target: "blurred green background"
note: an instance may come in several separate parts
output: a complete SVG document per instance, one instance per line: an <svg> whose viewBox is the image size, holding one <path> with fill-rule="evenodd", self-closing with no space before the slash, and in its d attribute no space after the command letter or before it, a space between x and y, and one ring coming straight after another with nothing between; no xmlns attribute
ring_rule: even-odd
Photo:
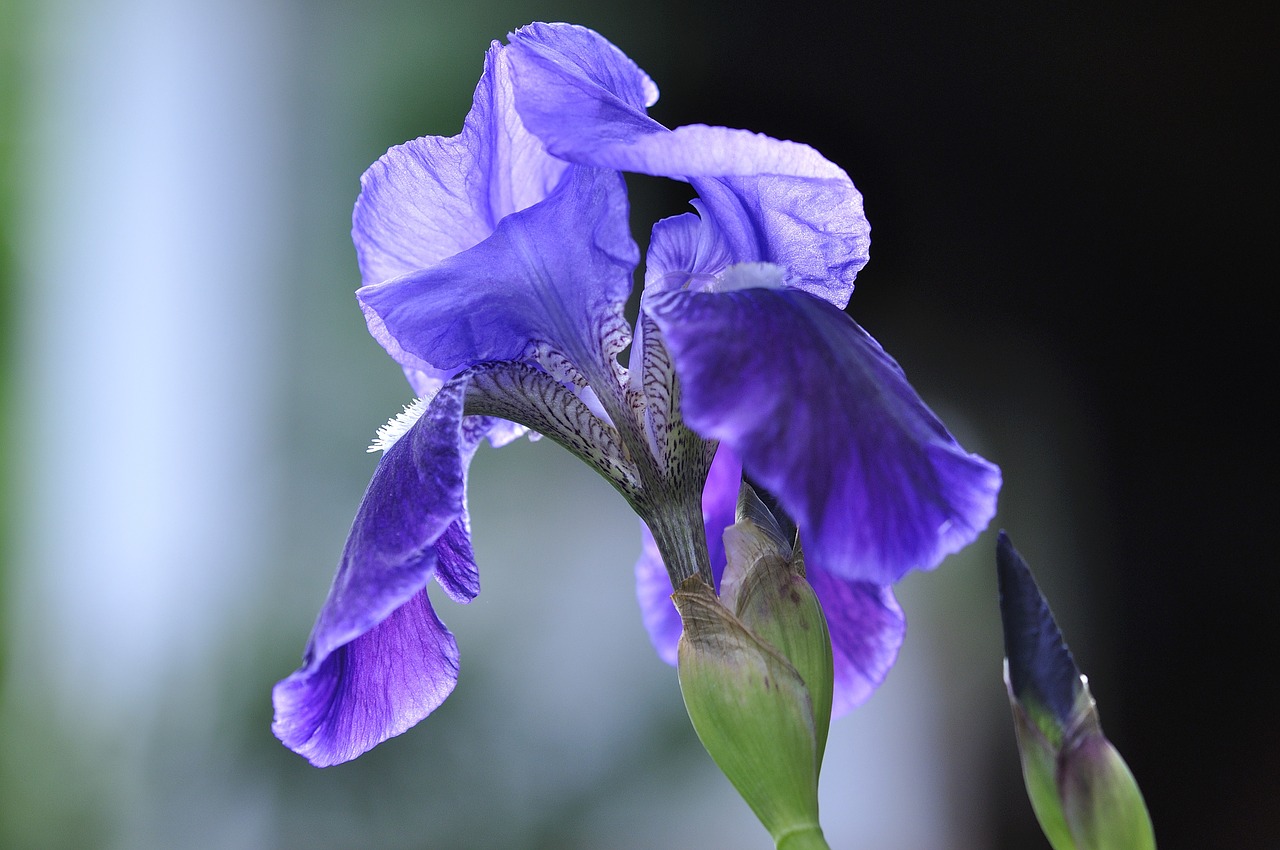
<svg viewBox="0 0 1280 850"><path fill-rule="evenodd" d="M488 42L531 20L569 20L597 28L648 70L664 93L653 115L663 122L734 125L815 144L863 189L876 238L849 311L882 342L964 444L1001 464L1006 480L999 519L1036 571L1100 703L1105 724L1146 790L1162 848L1274 847L1280 742L1256 690L1276 647L1267 524L1275 503L1263 404L1275 385L1261 252L1274 242L1274 144L1259 132L1260 106L1276 95L1267 12L1243 3L1207 15L1192 5L821 4L288 0L0 0L0 505L0 846L19 848L767 848L768 838L701 750L684 716L674 672L652 656L633 599L637 522L609 487L549 442L479 452L469 488L485 592L468 607L437 601L464 654L459 689L431 719L349 765L316 771L271 737L270 685L294 669L375 458L363 451L375 429L410 398L400 372L369 337L351 293L359 282L348 230L360 173L393 143L460 129ZM1023 796L1001 677L991 533L933 574L909 576L899 590L911 627L898 667L866 707L834 725L821 790L826 831L834 847L916 850L1043 847ZM632 180L638 240L656 218L685 210L679 186Z"/></svg>

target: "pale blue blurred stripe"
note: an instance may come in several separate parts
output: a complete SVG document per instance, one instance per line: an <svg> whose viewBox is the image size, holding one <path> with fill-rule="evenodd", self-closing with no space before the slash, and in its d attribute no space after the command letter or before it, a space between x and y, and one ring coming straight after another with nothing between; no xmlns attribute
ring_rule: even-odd
<svg viewBox="0 0 1280 850"><path fill-rule="evenodd" d="M250 623L253 577L266 569L279 436L272 404L281 378L272 336L280 322L290 206L286 198L287 23L272 3L118 0L110 4L55 0L36 7L28 218L25 223L22 422L25 494L15 591L15 692L47 691L51 724L104 780L122 845L137 846L150 835L164 797L150 790L155 728L179 714L185 760L215 759L189 790L213 804L209 812L192 811L205 841L254 844L252 820L220 818L222 799L196 791L216 774L217 728L197 712L216 705L219 667L226 637Z"/></svg>

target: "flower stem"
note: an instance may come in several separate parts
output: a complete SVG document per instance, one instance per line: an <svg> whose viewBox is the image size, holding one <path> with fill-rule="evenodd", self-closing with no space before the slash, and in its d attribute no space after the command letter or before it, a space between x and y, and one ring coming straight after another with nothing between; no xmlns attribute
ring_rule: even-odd
<svg viewBox="0 0 1280 850"><path fill-rule="evenodd" d="M812 825L785 832L776 839L776 850L831 850L820 827L816 825Z"/></svg>
<svg viewBox="0 0 1280 850"><path fill-rule="evenodd" d="M697 575L710 587L714 587L714 580L710 565L700 504L681 505L677 502L674 508L668 503L660 503L648 512L647 520L660 554L671 578L673 588L678 588L685 579Z"/></svg>

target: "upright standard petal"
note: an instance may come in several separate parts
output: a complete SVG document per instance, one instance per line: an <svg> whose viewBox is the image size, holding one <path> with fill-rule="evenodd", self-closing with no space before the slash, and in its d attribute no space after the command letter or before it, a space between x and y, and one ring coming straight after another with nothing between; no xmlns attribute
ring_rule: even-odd
<svg viewBox="0 0 1280 850"><path fill-rule="evenodd" d="M730 128L692 125L669 130L648 117L635 91L648 77L612 45L595 33L571 27L573 46L566 46L566 30L550 27L533 33L514 32L509 51L515 78L515 104L527 128L541 139L551 153L576 163L690 181L702 199L704 217L714 224L737 262L771 262L787 267L793 285L842 307L848 302L856 275L868 260L870 228L863 212L862 198L845 172L809 146ZM589 51L578 44L585 40L594 44Z"/></svg>
<svg viewBox="0 0 1280 850"><path fill-rule="evenodd" d="M362 190L353 212L353 235L364 284L371 285L429 267L482 241L491 234L501 219L543 200L557 184L568 164L547 154L540 141L524 128L514 108L510 63L504 48L495 42L486 55L483 73L461 133L453 137L422 137L391 149L361 176Z"/></svg>
<svg viewBox="0 0 1280 850"><path fill-rule="evenodd" d="M544 200L558 184L569 164L548 154L539 140L524 128L514 108L510 61L503 47L495 42L486 55L484 72L473 97L473 105L460 134L453 137L422 137L391 149L361 176L362 190L354 208L352 232L364 285L371 286L431 268L490 237L502 219ZM432 352L410 352L388 331L377 311L364 310L371 334L405 370L417 393L425 394L424 387L448 379L457 369L440 369Z"/></svg>
<svg viewBox="0 0 1280 850"><path fill-rule="evenodd" d="M749 475L775 496L801 527L807 556L829 573L847 579L888 586L911 569L928 569L975 538L993 517L1000 480L999 469L962 449L911 388L897 364L842 311L806 293L782 289L747 289L721 293L667 292L648 299L649 311L660 326L682 384L684 417L689 427L739 454Z"/></svg>
<svg viewBox="0 0 1280 850"><path fill-rule="evenodd" d="M456 370L484 360L511 360L528 356L531 349L545 344L584 368L590 363L607 366L604 349L620 350L629 333L622 312L639 252L630 235L625 187L619 173L579 167L568 170L550 197L499 222L493 234L478 244L431 267L362 289L357 293L375 336L396 356L396 350L441 370Z"/></svg>
<svg viewBox="0 0 1280 850"><path fill-rule="evenodd" d="M433 612L425 588L434 575L453 598L464 602L479 591L465 520L465 468L489 422L462 417L465 377L446 383L416 424L388 450L377 467L353 524L333 585L313 629L300 669L274 687L275 735L318 767L350 760L384 740L404 732L441 704L457 681L458 653L454 639Z"/></svg>
<svg viewBox="0 0 1280 850"><path fill-rule="evenodd" d="M644 112L658 100L658 89L649 76L612 43L594 31L577 25L535 23L511 33L508 53L512 63L515 107L523 120L534 118L540 128L528 127L545 144L554 143L551 153L573 162L575 158L563 155L575 148L565 140L576 137L583 148L595 149L610 142L637 138L665 129Z"/></svg>

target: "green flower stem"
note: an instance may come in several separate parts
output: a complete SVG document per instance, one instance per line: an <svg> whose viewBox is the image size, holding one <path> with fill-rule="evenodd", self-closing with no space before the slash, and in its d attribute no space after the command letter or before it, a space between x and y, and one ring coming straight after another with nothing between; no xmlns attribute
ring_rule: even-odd
<svg viewBox="0 0 1280 850"><path fill-rule="evenodd" d="M785 832L776 839L776 850L831 850L824 837L822 830L816 826L808 826L792 831Z"/></svg>

